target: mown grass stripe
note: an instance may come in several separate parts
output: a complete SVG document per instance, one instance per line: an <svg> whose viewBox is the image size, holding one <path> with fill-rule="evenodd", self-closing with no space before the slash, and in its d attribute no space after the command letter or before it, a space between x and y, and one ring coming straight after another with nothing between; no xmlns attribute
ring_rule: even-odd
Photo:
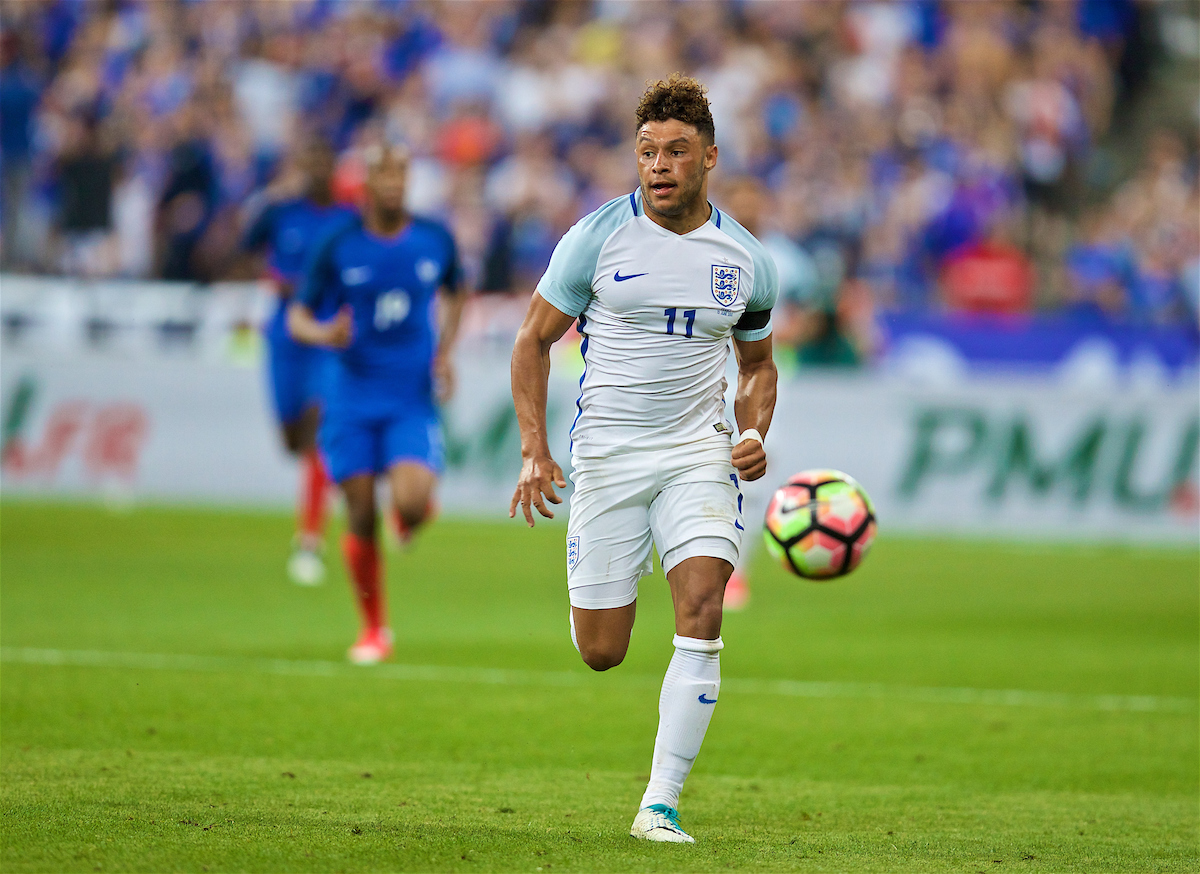
<svg viewBox="0 0 1200 874"><path fill-rule="evenodd" d="M0 647L0 662L19 664L214 672L250 672L281 675L328 677L348 675L387 680L515 686L575 687L589 681L584 673L423 665L387 664L364 668L333 661L279 659L9 647ZM892 684L732 678L723 679L723 692L823 699L871 699L902 700L920 703L1073 709L1105 711L1191 713L1198 709L1196 700L1183 697L1140 695L1089 695L1020 690L904 686ZM618 676L622 683L657 687L661 678L637 674Z"/></svg>

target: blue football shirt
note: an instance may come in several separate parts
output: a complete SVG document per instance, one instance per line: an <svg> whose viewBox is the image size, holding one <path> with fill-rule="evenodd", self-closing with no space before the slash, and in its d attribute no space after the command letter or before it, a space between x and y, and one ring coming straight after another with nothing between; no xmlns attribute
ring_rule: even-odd
<svg viewBox="0 0 1200 874"><path fill-rule="evenodd" d="M420 406L432 408L432 363L436 341L432 307L440 287L456 294L460 281L460 268L455 243L447 228L436 222L416 217L395 236L383 238L367 230L359 218L329 232L313 251L296 298L316 313L333 312L348 304L353 311L353 337L350 346L338 352L328 414L370 417L393 415Z"/></svg>
<svg viewBox="0 0 1200 874"><path fill-rule="evenodd" d="M313 248L335 225L350 223L357 214L352 208L336 204L323 207L309 199L299 198L273 203L264 208L246 232L242 241L242 248L249 250L267 249L268 264L273 274L289 294L297 289L304 275L304 269Z"/></svg>

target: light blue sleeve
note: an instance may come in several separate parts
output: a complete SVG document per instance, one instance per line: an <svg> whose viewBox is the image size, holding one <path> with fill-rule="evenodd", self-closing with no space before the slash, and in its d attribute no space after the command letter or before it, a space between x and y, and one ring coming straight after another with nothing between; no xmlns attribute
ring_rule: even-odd
<svg viewBox="0 0 1200 874"><path fill-rule="evenodd" d="M732 238L745 247L752 257L754 268L754 284L749 296L746 309L747 313L769 312L775 304L779 294L779 280L777 267L773 258L762 244L742 226L727 216L723 216L722 227ZM745 330L734 328L733 337L741 342L750 342L764 339L772 334L772 325L769 318L766 325L760 328Z"/></svg>
<svg viewBox="0 0 1200 874"><path fill-rule="evenodd" d="M547 268L536 289L540 296L564 314L577 317L586 309L592 298L592 283L600 252L606 240L622 224L635 216L628 197L624 196L610 202L582 219L567 231L555 248Z"/></svg>

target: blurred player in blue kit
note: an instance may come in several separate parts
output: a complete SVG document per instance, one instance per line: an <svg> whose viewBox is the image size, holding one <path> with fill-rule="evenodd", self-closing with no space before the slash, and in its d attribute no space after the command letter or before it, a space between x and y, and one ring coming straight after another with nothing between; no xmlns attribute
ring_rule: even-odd
<svg viewBox="0 0 1200 874"><path fill-rule="evenodd" d="M336 156L323 140L314 138L306 142L293 157L293 174L285 173L247 228L241 245L248 251L266 251L267 270L277 295L277 305L263 330L268 350L268 379L274 409L287 451L301 460L301 480L297 512L297 531L288 565L289 576L299 585L317 585L325 578L322 551L327 506L328 478L315 441L323 407L323 393L329 378L332 362L329 351L298 343L286 330L286 309L301 281L306 258L319 239L332 227L353 220L354 210L335 203L331 188ZM282 192L289 188L296 192L294 197Z"/></svg>
<svg viewBox="0 0 1200 874"><path fill-rule="evenodd" d="M367 148L366 206L363 215L332 231L318 244L308 262L303 283L288 310L287 325L295 340L336 351L319 439L334 481L341 487L346 503L349 528L342 541L343 554L362 617L362 632L348 654L355 664L374 664L389 656L393 635L387 624L377 522L376 478L386 476L396 525L405 537L429 519L434 491L443 463L443 448L436 402L447 400L454 387L450 357L461 317L460 271L454 239L442 224L410 215L405 207L408 154L398 146Z"/></svg>

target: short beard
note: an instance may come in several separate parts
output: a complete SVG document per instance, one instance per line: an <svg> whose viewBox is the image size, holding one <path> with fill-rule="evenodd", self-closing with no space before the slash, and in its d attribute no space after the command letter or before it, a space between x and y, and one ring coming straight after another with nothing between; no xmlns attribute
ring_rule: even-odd
<svg viewBox="0 0 1200 874"><path fill-rule="evenodd" d="M403 207L397 208L393 208L375 205L375 217L377 222L384 227L395 227L403 222L405 215L405 211Z"/></svg>
<svg viewBox="0 0 1200 874"><path fill-rule="evenodd" d="M309 199L321 203L327 203L333 201L332 189L331 185L327 180L321 183L310 185L307 190L306 195Z"/></svg>
<svg viewBox="0 0 1200 874"><path fill-rule="evenodd" d="M647 205L646 208L651 209L656 213L667 218L676 218L686 213L692 208L699 196L703 186L704 177L703 170L695 179L694 185L686 188L682 183L678 186L680 197L677 206L665 209L652 205L651 194L648 183L642 183L643 202Z"/></svg>

